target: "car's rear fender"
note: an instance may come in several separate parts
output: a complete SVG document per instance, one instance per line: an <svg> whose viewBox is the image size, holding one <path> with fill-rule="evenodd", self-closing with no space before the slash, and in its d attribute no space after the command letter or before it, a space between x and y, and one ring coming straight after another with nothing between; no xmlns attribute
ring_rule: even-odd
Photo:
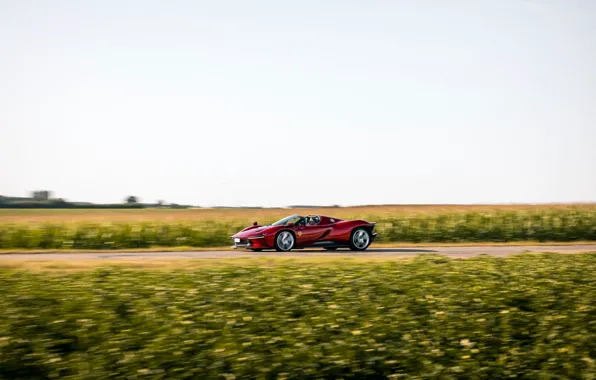
<svg viewBox="0 0 596 380"><path fill-rule="evenodd" d="M334 225L334 231L332 235L333 240L339 242L348 243L352 232L355 228L362 227L366 228L373 236L375 235L374 231L375 223L368 222L363 220L351 220L338 222Z"/></svg>

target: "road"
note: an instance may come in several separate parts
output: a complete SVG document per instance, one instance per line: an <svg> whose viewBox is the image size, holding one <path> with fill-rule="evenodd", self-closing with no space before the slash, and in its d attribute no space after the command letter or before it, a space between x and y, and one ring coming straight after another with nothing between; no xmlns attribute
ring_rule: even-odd
<svg viewBox="0 0 596 380"><path fill-rule="evenodd" d="M524 252L552 252L566 254L586 252L596 252L596 243L587 245L573 245L559 246L555 245L525 246L489 246L441 247L401 248L397 247L393 248L371 248L363 252L355 252L348 250L339 250L332 252L321 250L296 250L289 253L280 253L273 251L255 253L248 251L231 250L192 252L133 252L121 253L113 252L91 253L51 253L29 254L8 254L0 255L0 260L40 261L110 260L153 259L219 259L249 257L286 257L290 258L309 257L410 257L433 253L455 258L467 258L485 254L490 256L501 257Z"/></svg>

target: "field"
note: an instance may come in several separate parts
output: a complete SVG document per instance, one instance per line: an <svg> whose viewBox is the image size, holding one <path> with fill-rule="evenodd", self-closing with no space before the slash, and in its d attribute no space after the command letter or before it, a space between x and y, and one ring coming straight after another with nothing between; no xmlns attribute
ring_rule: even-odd
<svg viewBox="0 0 596 380"><path fill-rule="evenodd" d="M552 242L596 241L596 205L592 204L576 205L465 206L457 205L352 207L348 208L312 209L204 209L178 210L156 209L124 210L61 210L51 209L29 210L0 210L0 249L135 249L157 247L210 247L229 246L231 235L255 221L267 224L293 213L330 215L346 219L363 219L377 222L378 243L459 243L482 242L520 242L527 241Z"/></svg>
<svg viewBox="0 0 596 380"><path fill-rule="evenodd" d="M423 256L415 259L377 262L264 260L187 263L190 267L134 270L124 267L106 267L90 270L32 272L20 270L0 270L0 303L4 314L0 321L0 378L23 379L67 377L72 379L95 378L239 379L244 378L277 379L343 378L348 379L404 378L485 379L508 378L596 378L596 254L569 255L519 255L508 259L485 257L466 260L452 260L435 256Z"/></svg>
<svg viewBox="0 0 596 380"><path fill-rule="evenodd" d="M333 216L346 219L354 218L383 219L399 216L416 215L429 215L461 213L531 212L573 211L596 212L596 202L585 204L507 205L401 205L300 209L287 209L283 208L265 209L212 209L208 208L196 209L135 209L129 210L107 209L0 209L0 224L9 223L40 223L49 222L53 223L70 222L124 222L161 221L168 222L189 221L196 222L217 220L222 221L240 221L244 223L251 223L256 220L262 223L275 221L292 214L319 214Z"/></svg>

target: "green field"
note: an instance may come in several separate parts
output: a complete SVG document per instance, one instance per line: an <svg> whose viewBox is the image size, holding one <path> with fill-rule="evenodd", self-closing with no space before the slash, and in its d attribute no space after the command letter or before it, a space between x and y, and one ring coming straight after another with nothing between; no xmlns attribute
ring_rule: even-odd
<svg viewBox="0 0 596 380"><path fill-rule="evenodd" d="M119 210L0 210L0 249L133 249L157 247L212 247L227 246L231 244L230 236L256 220L263 224L271 223L286 215L294 213L315 213L349 219L362 219L377 222L378 243L462 243L485 242L522 242L526 241L553 242L596 241L596 207L592 205L546 206L401 206L361 207L313 210L286 210L282 209L262 210Z"/></svg>
<svg viewBox="0 0 596 380"><path fill-rule="evenodd" d="M133 270L113 267L69 273L8 270L0 271L0 306L0 379L24 379L69 378L74 379L139 378L166 379L278 379L342 378L347 379L408 378L480 379L515 378L559 379L596 378L596 254L570 255L522 255L505 259L486 257L464 260L454 260L426 255L412 260L374 263L327 261L316 263L284 261L237 265L231 261L189 270Z"/></svg>

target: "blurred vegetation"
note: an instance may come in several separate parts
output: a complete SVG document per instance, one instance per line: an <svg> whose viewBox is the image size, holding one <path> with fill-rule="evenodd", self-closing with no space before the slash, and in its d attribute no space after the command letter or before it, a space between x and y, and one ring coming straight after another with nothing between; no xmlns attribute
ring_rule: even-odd
<svg viewBox="0 0 596 380"><path fill-rule="evenodd" d="M442 243L475 242L505 242L528 241L553 242L596 241L596 207L574 208L500 210L453 212L398 213L394 214L367 211L353 217L377 222L377 242ZM211 247L231 245L230 236L248 225L248 218L223 218L187 220L176 218L160 220L140 219L108 222L78 220L74 222L44 219L41 223L9 221L0 224L0 249L114 249L187 246L196 247ZM276 220L263 221L269 223ZM288 210L280 211L287 214Z"/></svg>
<svg viewBox="0 0 596 380"><path fill-rule="evenodd" d="M272 266L219 265L195 271L139 271L110 268L66 274L0 271L0 301L3 316L0 320L0 378L13 379L82 378L224 379L405 378L480 379L502 378L596 378L596 254L571 255L539 254L502 259L487 257L464 260L452 260L435 255L422 256L408 262L364 263L330 262L322 265L287 262Z"/></svg>

